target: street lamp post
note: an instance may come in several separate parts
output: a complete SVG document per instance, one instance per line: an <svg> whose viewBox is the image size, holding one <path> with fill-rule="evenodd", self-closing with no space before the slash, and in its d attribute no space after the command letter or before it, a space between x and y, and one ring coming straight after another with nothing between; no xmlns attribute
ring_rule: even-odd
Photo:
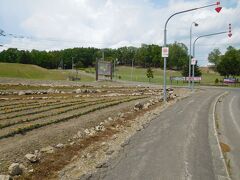
<svg viewBox="0 0 240 180"><path fill-rule="evenodd" d="M131 81L133 81L133 60L132 58L132 62L131 75Z"/></svg>
<svg viewBox="0 0 240 180"><path fill-rule="evenodd" d="M191 88L191 79L190 81L191 75L191 66L192 52L192 30L193 24L196 28L198 25L196 22L192 22L190 29L190 41L189 56L189 79L188 80L189 88Z"/></svg>
<svg viewBox="0 0 240 180"><path fill-rule="evenodd" d="M222 7L219 6L220 4L220 2L218 2L216 3L204 6L198 7L199 8L194 8L178 12L173 14L169 17L165 23L164 30L164 47L168 46L167 45L167 26L170 19L175 16L179 14L180 14L201 9L213 6L218 6L215 9L218 13L221 11ZM163 89L164 99L165 103L167 99L166 88L166 65L167 59L168 58L164 57L164 82Z"/></svg>
<svg viewBox="0 0 240 180"><path fill-rule="evenodd" d="M222 32L214 33L200 36L196 38L193 44L193 58L195 58L195 47L196 43L200 38L212 36L223 34L229 33L227 32L229 31L224 31ZM193 64L192 75L192 91L194 88L194 74L195 64Z"/></svg>

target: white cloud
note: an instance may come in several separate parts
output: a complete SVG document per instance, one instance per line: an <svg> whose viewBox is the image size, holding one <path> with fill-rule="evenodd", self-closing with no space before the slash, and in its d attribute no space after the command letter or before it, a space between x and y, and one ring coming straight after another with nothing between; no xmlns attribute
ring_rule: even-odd
<svg viewBox="0 0 240 180"><path fill-rule="evenodd" d="M167 6L155 6L151 0L65 0L44 0L34 1L24 0L21 5L24 6L28 14L25 18L20 21L18 25L23 29L25 34L27 33L42 39L55 39L63 41L30 40L32 39L13 40L6 46L14 46L29 49L33 48L50 50L80 46L109 47L117 47L125 45L139 46L142 43L153 43L162 45L163 39L163 33L164 23L169 16L174 12L216 2L208 0L194 0L190 1L184 0L170 0ZM181 41L188 45L189 43L189 29L192 21L197 21L200 27L194 28L194 35L200 35L219 31L226 30L229 23L233 23L233 38L230 40L224 37L217 37L209 38L199 41L198 56L205 60L207 55L214 47L226 48L226 45L239 43L237 39L239 36L240 24L238 20L240 13L240 1L234 0L238 3L237 7L228 8L224 8L222 12L218 14L214 11L214 7L191 12L174 17L168 24L168 42ZM17 12L21 13L20 6ZM225 4L229 1L225 0ZM216 44L213 42L221 42Z"/></svg>

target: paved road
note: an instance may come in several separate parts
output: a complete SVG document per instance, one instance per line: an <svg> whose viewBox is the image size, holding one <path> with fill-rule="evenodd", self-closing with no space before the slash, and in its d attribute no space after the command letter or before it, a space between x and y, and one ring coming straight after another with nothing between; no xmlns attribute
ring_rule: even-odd
<svg viewBox="0 0 240 180"><path fill-rule="evenodd" d="M240 133L240 90L231 90L228 95L223 98L221 102L218 103L217 108L217 112L220 122L221 139L223 139L224 143L225 143L229 145L231 149L230 153L228 153L228 157L230 158L231 162L232 175L232 179L236 180L240 180L240 139L239 141Z"/></svg>
<svg viewBox="0 0 240 180"><path fill-rule="evenodd" d="M100 169L98 172L93 175L91 179L118 180L191 180L212 180L216 179L213 166L212 153L209 143L208 128L209 117L212 117L212 103L217 96L221 94L224 90L211 89L213 90L203 90L181 101L164 111L161 115L151 122L148 127L131 138L128 146L126 146L120 154L119 157L108 162L109 167Z"/></svg>

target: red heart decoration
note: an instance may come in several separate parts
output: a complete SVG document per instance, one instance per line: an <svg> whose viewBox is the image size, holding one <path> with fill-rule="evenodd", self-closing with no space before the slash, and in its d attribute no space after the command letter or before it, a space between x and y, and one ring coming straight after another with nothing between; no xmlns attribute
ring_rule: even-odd
<svg viewBox="0 0 240 180"><path fill-rule="evenodd" d="M232 35L232 33L229 33L228 36L231 37Z"/></svg>
<svg viewBox="0 0 240 180"><path fill-rule="evenodd" d="M222 9L222 7L216 7L215 9L217 12L218 14Z"/></svg>

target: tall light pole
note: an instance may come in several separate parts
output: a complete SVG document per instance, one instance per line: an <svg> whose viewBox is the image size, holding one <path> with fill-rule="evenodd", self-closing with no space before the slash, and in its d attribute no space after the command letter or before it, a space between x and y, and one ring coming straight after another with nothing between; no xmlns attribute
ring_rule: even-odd
<svg viewBox="0 0 240 180"><path fill-rule="evenodd" d="M220 2L216 2L216 3L204 6L198 7L199 8L194 8L178 12L173 14L169 17L165 23L164 30L164 43L163 47L166 47L167 45L167 26L170 19L175 16L179 14L180 14L201 9L213 6L218 6L214 9L219 13L221 11L222 7L220 7ZM167 101L166 86L166 67L167 57L164 57L164 82L163 89L164 99L165 103Z"/></svg>
<svg viewBox="0 0 240 180"><path fill-rule="evenodd" d="M131 81L133 81L133 62L134 62L132 58L132 62L131 75Z"/></svg>
<svg viewBox="0 0 240 180"><path fill-rule="evenodd" d="M224 34L228 33L228 36L231 37L232 36L231 29L230 31L231 24L229 24L229 31L226 31L215 33L210 34L202 35L196 38L193 44L193 58L195 58L195 46L197 41L201 38L205 37L214 36L222 34ZM195 65L193 65L193 69L192 80L192 90L194 87L194 73Z"/></svg>
<svg viewBox="0 0 240 180"><path fill-rule="evenodd" d="M192 30L193 24L196 28L198 25L196 22L192 22L190 29L190 41L189 56L189 75L188 84L190 89L191 87L191 79L190 81L191 75L191 67L192 53Z"/></svg>

